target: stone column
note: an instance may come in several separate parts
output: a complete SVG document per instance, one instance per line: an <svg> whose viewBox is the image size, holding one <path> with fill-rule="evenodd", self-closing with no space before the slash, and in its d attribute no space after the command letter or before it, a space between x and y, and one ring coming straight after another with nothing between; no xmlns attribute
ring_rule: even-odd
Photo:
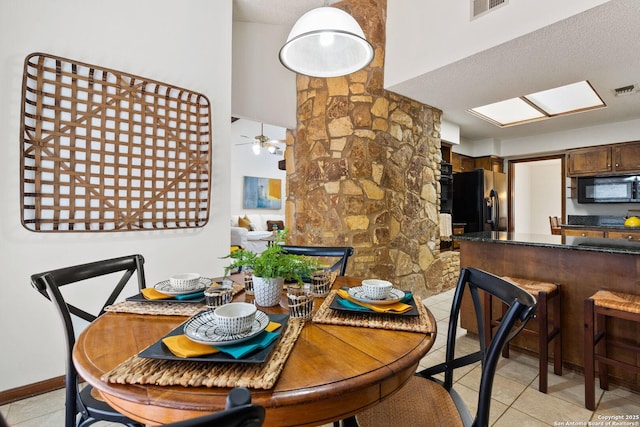
<svg viewBox="0 0 640 427"><path fill-rule="evenodd" d="M356 252L349 262L348 274L363 277L374 277L390 280L403 289L410 289L423 297L439 291L443 283L442 267L436 261L439 255L440 133L441 111L383 89L386 0L348 0L332 5L348 11L360 24L375 49L375 58L367 68L346 76L326 79L297 75L297 129L287 135L287 192L286 211L291 243L301 245L353 246Z"/></svg>

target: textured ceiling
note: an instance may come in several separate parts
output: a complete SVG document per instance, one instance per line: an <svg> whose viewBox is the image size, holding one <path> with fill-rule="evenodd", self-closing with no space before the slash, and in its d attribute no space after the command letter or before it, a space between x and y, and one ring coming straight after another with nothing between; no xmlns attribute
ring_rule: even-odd
<svg viewBox="0 0 640 427"><path fill-rule="evenodd" d="M447 121L460 125L462 137L468 140L515 138L640 118L640 93L621 97L613 97L613 88L640 83L640 0L613 0L602 5L560 22L436 70L398 84L389 89L442 110ZM608 106L604 109L506 128L499 128L469 114L466 109L574 82L588 79ZM324 0L234 0L234 20L292 26L305 11L325 5Z"/></svg>
<svg viewBox="0 0 640 427"><path fill-rule="evenodd" d="M233 20L238 21L263 23L267 24L292 26L301 15L310 10L325 5L325 0L233 0ZM335 0L327 3L330 4L335 3Z"/></svg>

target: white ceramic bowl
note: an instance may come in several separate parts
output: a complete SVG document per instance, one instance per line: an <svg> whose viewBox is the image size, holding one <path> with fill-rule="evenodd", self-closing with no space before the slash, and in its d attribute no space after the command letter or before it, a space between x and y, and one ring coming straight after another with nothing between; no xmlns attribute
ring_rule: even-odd
<svg viewBox="0 0 640 427"><path fill-rule="evenodd" d="M367 279L362 281L362 287L366 297L373 300L383 300L387 298L392 288L392 283L388 281L384 280L376 279Z"/></svg>
<svg viewBox="0 0 640 427"><path fill-rule="evenodd" d="M200 274L194 273L185 273L181 274L178 274L170 277L170 282L172 287L177 290L188 290L195 289L199 284L201 278Z"/></svg>
<svg viewBox="0 0 640 427"><path fill-rule="evenodd" d="M239 334L250 329L254 321L257 309L255 305L249 303L239 302L224 304L214 310L214 315L216 322L216 324L222 333L227 334Z"/></svg>

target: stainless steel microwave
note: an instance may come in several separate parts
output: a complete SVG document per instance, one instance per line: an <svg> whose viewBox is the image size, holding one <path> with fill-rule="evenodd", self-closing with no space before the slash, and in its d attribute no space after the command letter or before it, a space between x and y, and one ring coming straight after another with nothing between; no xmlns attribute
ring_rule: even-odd
<svg viewBox="0 0 640 427"><path fill-rule="evenodd" d="M640 176L613 176L611 177L590 177L578 178L578 203L640 203L640 190L639 185Z"/></svg>

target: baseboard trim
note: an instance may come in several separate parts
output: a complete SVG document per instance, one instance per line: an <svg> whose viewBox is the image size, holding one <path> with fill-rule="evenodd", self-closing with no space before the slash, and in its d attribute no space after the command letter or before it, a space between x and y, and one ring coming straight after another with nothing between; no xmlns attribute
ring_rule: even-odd
<svg viewBox="0 0 640 427"><path fill-rule="evenodd" d="M65 387L65 377L62 376L57 377L19 387L3 391L0 392L0 405L6 404L52 391Z"/></svg>

